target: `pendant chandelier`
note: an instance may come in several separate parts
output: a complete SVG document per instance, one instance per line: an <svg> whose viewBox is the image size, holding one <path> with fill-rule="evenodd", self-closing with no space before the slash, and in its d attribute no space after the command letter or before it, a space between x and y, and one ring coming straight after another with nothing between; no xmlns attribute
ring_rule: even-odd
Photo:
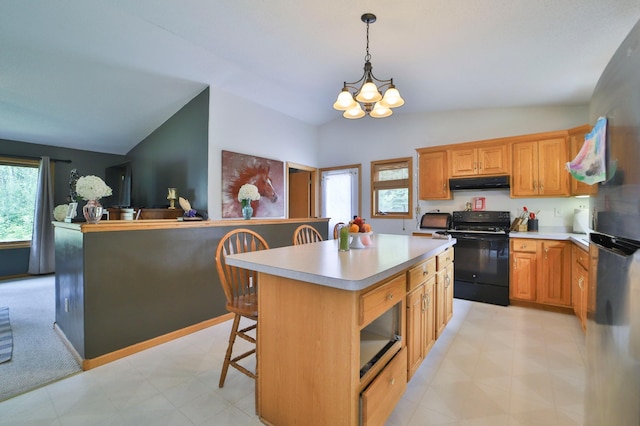
<svg viewBox="0 0 640 426"><path fill-rule="evenodd" d="M376 16L370 13L366 13L361 16L361 20L366 24L366 51L364 69L364 73L360 79L352 83L344 82L343 88L333 106L337 110L344 111L343 117L350 119L359 119L367 114L375 118L383 118L392 115L392 109L403 105L404 101L395 87L392 78L387 80L381 80L375 77L372 73L371 56L369 52L369 24L376 22ZM386 89L383 96L382 91Z"/></svg>

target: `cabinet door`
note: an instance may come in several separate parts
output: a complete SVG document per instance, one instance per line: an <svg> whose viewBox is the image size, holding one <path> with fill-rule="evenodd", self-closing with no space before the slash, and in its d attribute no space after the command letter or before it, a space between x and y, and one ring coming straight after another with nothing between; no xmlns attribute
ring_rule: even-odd
<svg viewBox="0 0 640 426"><path fill-rule="evenodd" d="M425 321L424 350L425 348L424 355L425 358L433 346L436 340L435 325L436 318L435 293L435 276L425 284Z"/></svg>
<svg viewBox="0 0 640 426"><path fill-rule="evenodd" d="M436 275L435 292L435 331L436 339L440 336L443 331L446 324L445 317L445 277L446 267L444 270L438 271Z"/></svg>
<svg viewBox="0 0 640 426"><path fill-rule="evenodd" d="M587 125L574 129L572 129L569 134L569 141L570 155L567 161L571 161L576 157L583 145L585 136L591 128ZM592 188L592 186L586 184L570 176L569 178L571 195L589 195ZM593 190L596 189L598 185L593 185Z"/></svg>
<svg viewBox="0 0 640 426"><path fill-rule="evenodd" d="M538 191L540 195L549 196L569 196L569 182L568 184L569 175L566 171L567 153L566 139L563 137L556 138L538 141L538 158L539 162L538 171L539 180L538 185Z"/></svg>
<svg viewBox="0 0 640 426"><path fill-rule="evenodd" d="M453 263L449 263L446 267L444 271L444 281L445 285L444 292L444 324L446 325L452 317L453 313L453 301L454 279L454 274Z"/></svg>
<svg viewBox="0 0 640 426"><path fill-rule="evenodd" d="M425 323L423 319L424 311L424 307L426 303L425 290L425 284L418 287L407 295L406 307L407 311L406 320L406 327L407 367L408 378L412 377L415 372L421 364L424 358L423 341Z"/></svg>
<svg viewBox="0 0 640 426"><path fill-rule="evenodd" d="M516 252L512 251L511 254L510 298L528 301L536 301L537 270L537 254L534 252Z"/></svg>
<svg viewBox="0 0 640 426"><path fill-rule="evenodd" d="M423 200L434 199L450 199L451 195L448 182L448 174L447 151L435 151L433 152L420 153L419 160L419 198Z"/></svg>
<svg viewBox="0 0 640 426"><path fill-rule="evenodd" d="M499 145L495 146L483 147L477 149L478 174L486 175L505 174L509 172L508 165L508 150L506 145Z"/></svg>
<svg viewBox="0 0 640 426"><path fill-rule="evenodd" d="M571 263L571 252L569 243L561 241L556 241L544 240L539 242L540 246L540 255L541 273L538 285L539 292L538 297L538 302L547 304L571 307L571 279L570 275L571 271L570 267Z"/></svg>
<svg viewBox="0 0 640 426"><path fill-rule="evenodd" d="M512 147L513 153L511 196L518 197L538 195L538 143L534 141L532 142L522 142L514 143Z"/></svg>
<svg viewBox="0 0 640 426"><path fill-rule="evenodd" d="M478 174L478 165L477 150L473 148L467 149L453 149L450 151L451 161L451 176L455 177L475 175Z"/></svg>

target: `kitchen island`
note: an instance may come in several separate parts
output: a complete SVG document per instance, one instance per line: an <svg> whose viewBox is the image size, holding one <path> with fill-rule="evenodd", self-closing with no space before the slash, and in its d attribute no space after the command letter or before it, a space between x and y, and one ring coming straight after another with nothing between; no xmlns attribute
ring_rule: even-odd
<svg viewBox="0 0 640 426"><path fill-rule="evenodd" d="M342 425L383 424L405 390L407 379L407 354L405 338L406 327L405 300L409 270L414 274L415 266L435 257L455 244L456 240L442 240L396 235L373 235L371 246L339 253L336 240L228 256L227 264L258 271L259 299L257 409L262 422L272 425ZM398 337L370 368L363 370L363 363L367 364L365 335L369 326L382 318L395 315Z"/></svg>

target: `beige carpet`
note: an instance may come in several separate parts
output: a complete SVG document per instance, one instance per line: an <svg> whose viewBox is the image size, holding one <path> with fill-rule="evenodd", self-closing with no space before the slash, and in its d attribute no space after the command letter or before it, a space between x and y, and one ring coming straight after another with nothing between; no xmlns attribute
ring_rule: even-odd
<svg viewBox="0 0 640 426"><path fill-rule="evenodd" d="M13 355L11 360L0 364L0 401L10 398L81 371L80 367L53 329L55 318L55 275L41 277L0 281L0 304L8 306L11 313L11 326L13 337Z"/></svg>

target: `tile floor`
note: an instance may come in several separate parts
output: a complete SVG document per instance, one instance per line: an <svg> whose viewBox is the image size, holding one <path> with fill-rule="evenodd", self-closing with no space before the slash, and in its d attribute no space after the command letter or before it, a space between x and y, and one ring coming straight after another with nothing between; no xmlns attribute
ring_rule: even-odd
<svg viewBox="0 0 640 426"><path fill-rule="evenodd" d="M507 308L455 299L454 317L410 383L402 399L388 421L387 426L448 425L581 425L583 416L584 366L584 336L574 316L516 307ZM230 321L86 372L79 374L0 403L0 425L261 425L255 414L253 381L231 368L224 389L216 387L230 327Z"/></svg>

